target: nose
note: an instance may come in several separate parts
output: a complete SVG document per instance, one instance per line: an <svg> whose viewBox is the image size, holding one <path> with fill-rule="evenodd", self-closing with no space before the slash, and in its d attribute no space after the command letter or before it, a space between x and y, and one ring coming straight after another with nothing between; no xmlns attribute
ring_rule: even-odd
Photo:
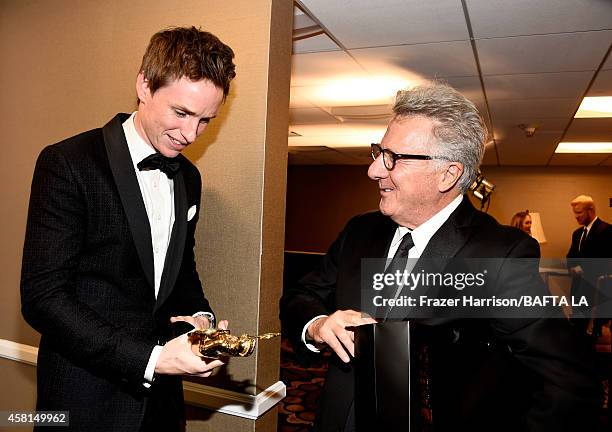
<svg viewBox="0 0 612 432"><path fill-rule="evenodd" d="M184 123L181 128L181 134L185 140L188 144L192 143L203 131L206 127L201 127L201 124L198 118L189 118Z"/></svg>
<svg viewBox="0 0 612 432"><path fill-rule="evenodd" d="M368 176L373 180L377 180L388 177L389 172L384 165L383 158L382 154L373 160L368 169Z"/></svg>

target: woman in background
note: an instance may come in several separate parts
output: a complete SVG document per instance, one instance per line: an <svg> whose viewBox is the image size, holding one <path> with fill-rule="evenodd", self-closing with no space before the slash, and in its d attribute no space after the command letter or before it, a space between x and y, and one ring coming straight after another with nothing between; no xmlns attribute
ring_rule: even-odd
<svg viewBox="0 0 612 432"><path fill-rule="evenodd" d="M532 220L528 210L516 213L512 218L510 225L521 230L525 232L531 236L531 230Z"/></svg>

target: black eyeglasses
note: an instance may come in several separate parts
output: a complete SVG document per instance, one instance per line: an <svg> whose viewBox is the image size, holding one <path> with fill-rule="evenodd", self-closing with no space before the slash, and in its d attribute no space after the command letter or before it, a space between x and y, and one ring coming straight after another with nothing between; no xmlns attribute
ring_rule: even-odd
<svg viewBox="0 0 612 432"><path fill-rule="evenodd" d="M423 155L409 154L399 154L392 151L388 149L383 149L379 144L371 143L371 154L374 161L382 154L385 168L390 171L394 169L397 160L403 159L412 160L430 160L439 159L446 160L446 158L438 156Z"/></svg>

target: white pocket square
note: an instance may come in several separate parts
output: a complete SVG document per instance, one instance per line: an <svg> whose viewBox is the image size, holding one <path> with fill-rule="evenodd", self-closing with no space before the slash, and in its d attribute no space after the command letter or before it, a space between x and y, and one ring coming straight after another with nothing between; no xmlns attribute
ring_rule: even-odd
<svg viewBox="0 0 612 432"><path fill-rule="evenodd" d="M197 206L195 204L188 209L187 216L187 221L188 221L192 220L195 215L197 210Z"/></svg>

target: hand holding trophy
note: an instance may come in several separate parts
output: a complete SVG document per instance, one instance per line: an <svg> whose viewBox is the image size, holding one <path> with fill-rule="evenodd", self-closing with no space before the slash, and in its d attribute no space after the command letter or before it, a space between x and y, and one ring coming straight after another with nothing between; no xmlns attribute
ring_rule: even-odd
<svg viewBox="0 0 612 432"><path fill-rule="evenodd" d="M246 357L251 355L254 351L258 339L270 339L281 335L278 333L267 333L262 335L254 336L243 334L239 336L232 335L229 329L215 328L210 328L203 330L195 330L187 334L193 352L198 356L212 358L217 358L225 356L236 357Z"/></svg>

